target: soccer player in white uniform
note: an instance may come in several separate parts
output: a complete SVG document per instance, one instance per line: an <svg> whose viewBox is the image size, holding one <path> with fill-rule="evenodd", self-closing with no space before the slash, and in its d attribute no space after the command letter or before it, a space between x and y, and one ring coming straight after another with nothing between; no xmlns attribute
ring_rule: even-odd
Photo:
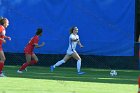
<svg viewBox="0 0 140 93"><path fill-rule="evenodd" d="M85 73L86 72L82 72L80 71L81 67L81 59L79 55L76 51L75 48L76 50L77 43L82 49L83 46L80 42L79 36L77 35L78 31L78 28L76 27L72 27L70 30L69 45L68 50L67 48L67 53L63 59L59 61L55 64L51 66L50 67L51 72L53 72L56 67L61 65L66 62L66 61L72 57L77 60L77 74L79 74L80 75Z"/></svg>

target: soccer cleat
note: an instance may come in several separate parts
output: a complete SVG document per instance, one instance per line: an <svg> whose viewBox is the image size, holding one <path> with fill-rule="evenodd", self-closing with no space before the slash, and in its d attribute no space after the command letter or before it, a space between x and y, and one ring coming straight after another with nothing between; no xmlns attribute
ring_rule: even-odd
<svg viewBox="0 0 140 93"><path fill-rule="evenodd" d="M85 72L79 72L76 74L81 75L85 74Z"/></svg>
<svg viewBox="0 0 140 93"><path fill-rule="evenodd" d="M50 66L50 71L53 72L54 71L54 67L52 66Z"/></svg>
<svg viewBox="0 0 140 93"><path fill-rule="evenodd" d="M2 73L1 72L0 77L7 77Z"/></svg>
<svg viewBox="0 0 140 93"><path fill-rule="evenodd" d="M23 71L17 70L17 73L21 73L20 74L24 72L21 72Z"/></svg>

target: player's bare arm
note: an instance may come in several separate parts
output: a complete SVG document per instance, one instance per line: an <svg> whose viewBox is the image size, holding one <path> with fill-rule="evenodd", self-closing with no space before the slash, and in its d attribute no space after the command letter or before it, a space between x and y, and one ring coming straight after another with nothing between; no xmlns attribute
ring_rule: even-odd
<svg viewBox="0 0 140 93"><path fill-rule="evenodd" d="M11 37L7 36L3 37L9 40L11 40Z"/></svg>
<svg viewBox="0 0 140 93"><path fill-rule="evenodd" d="M38 44L34 44L35 46L35 48L39 48L45 45L45 42L41 42L43 43L39 45Z"/></svg>
<svg viewBox="0 0 140 93"><path fill-rule="evenodd" d="M82 49L84 47L81 43L79 39L78 44Z"/></svg>

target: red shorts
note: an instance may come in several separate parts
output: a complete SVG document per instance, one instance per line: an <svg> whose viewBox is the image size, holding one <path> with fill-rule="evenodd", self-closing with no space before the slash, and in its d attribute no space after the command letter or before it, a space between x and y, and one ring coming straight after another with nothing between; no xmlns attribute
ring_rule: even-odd
<svg viewBox="0 0 140 93"><path fill-rule="evenodd" d="M25 48L24 51L25 54L28 54L33 55L35 53L29 49Z"/></svg>

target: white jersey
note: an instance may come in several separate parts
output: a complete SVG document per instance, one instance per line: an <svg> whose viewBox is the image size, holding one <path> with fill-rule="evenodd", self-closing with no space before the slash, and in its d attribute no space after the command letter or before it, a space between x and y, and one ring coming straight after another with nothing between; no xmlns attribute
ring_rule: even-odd
<svg viewBox="0 0 140 93"><path fill-rule="evenodd" d="M78 42L79 40L79 36L77 35L71 34L69 37L69 46L67 50L67 54L71 54L70 55L74 52L76 52L76 50L75 50ZM72 41L73 39L76 40L77 38L77 41Z"/></svg>

